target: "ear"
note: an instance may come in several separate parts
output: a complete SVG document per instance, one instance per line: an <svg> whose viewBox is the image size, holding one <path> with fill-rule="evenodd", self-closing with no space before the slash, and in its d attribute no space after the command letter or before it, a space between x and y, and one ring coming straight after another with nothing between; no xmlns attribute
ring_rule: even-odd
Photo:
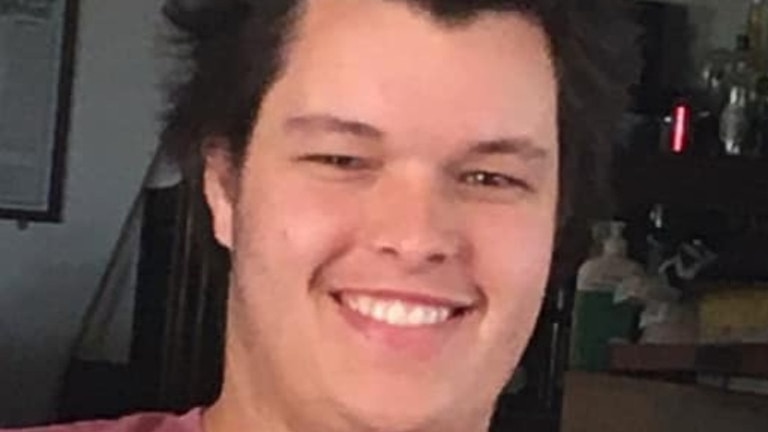
<svg viewBox="0 0 768 432"><path fill-rule="evenodd" d="M203 185L205 197L212 214L212 225L215 237L221 245L231 250L233 245L233 228L234 222L233 218L235 202L237 195L237 173L226 140L222 138L211 138L204 145L204 152L205 162L203 178Z"/></svg>

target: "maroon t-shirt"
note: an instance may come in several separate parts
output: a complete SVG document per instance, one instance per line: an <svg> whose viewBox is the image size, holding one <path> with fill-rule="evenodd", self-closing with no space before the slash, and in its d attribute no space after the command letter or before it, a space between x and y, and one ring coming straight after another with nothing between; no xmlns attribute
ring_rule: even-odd
<svg viewBox="0 0 768 432"><path fill-rule="evenodd" d="M203 432L202 424L201 409L197 408L183 415L178 415L155 413L136 414L115 420L107 420L87 421L64 425L57 425L10 430L1 428L0 431L25 432Z"/></svg>

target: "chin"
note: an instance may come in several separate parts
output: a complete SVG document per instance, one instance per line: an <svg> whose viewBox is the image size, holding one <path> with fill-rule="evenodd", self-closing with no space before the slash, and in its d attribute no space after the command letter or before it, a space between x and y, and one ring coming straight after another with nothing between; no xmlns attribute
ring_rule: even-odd
<svg viewBox="0 0 768 432"><path fill-rule="evenodd" d="M358 424L361 432L365 431L376 432L417 432L437 430L446 431L445 429L435 427L439 424L448 423L445 418L445 413L441 413L433 408L423 404L407 406L389 401L384 401L375 406L357 406L349 407L347 414L353 422Z"/></svg>
<svg viewBox="0 0 768 432"><path fill-rule="evenodd" d="M471 413L465 403L466 398L450 400L451 391L445 388L440 392L423 392L423 386L421 391L409 391L402 389L398 391L373 391L369 388L364 391L347 393L342 405L345 417L361 432L426 432L430 431L449 432L455 431L472 432L462 425L470 424ZM474 423L480 423L485 419L479 418Z"/></svg>

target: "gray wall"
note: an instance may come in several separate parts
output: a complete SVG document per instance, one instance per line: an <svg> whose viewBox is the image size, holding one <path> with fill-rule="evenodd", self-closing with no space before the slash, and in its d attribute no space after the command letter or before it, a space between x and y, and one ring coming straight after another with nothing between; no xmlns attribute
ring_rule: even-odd
<svg viewBox="0 0 768 432"><path fill-rule="evenodd" d="M50 418L58 379L65 365L66 355L89 300L95 291L120 229L157 145L157 114L160 108L158 45L157 32L161 0L80 0L81 14L66 187L65 222L59 225L33 225L26 231L19 231L13 222L0 221L0 425L40 422Z"/></svg>

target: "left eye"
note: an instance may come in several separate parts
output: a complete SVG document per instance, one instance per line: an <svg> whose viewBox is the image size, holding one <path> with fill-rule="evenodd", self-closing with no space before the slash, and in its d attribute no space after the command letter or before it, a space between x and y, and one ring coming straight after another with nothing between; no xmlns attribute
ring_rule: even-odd
<svg viewBox="0 0 768 432"><path fill-rule="evenodd" d="M465 173L460 176L460 181L465 184L472 186L478 186L494 188L520 188L529 189L528 185L523 181L517 178L508 175L497 173L482 171L474 171Z"/></svg>
<svg viewBox="0 0 768 432"><path fill-rule="evenodd" d="M362 170L369 167L365 159L358 157L346 155L322 154L315 155L311 155L301 158L305 161L328 166L344 170Z"/></svg>

